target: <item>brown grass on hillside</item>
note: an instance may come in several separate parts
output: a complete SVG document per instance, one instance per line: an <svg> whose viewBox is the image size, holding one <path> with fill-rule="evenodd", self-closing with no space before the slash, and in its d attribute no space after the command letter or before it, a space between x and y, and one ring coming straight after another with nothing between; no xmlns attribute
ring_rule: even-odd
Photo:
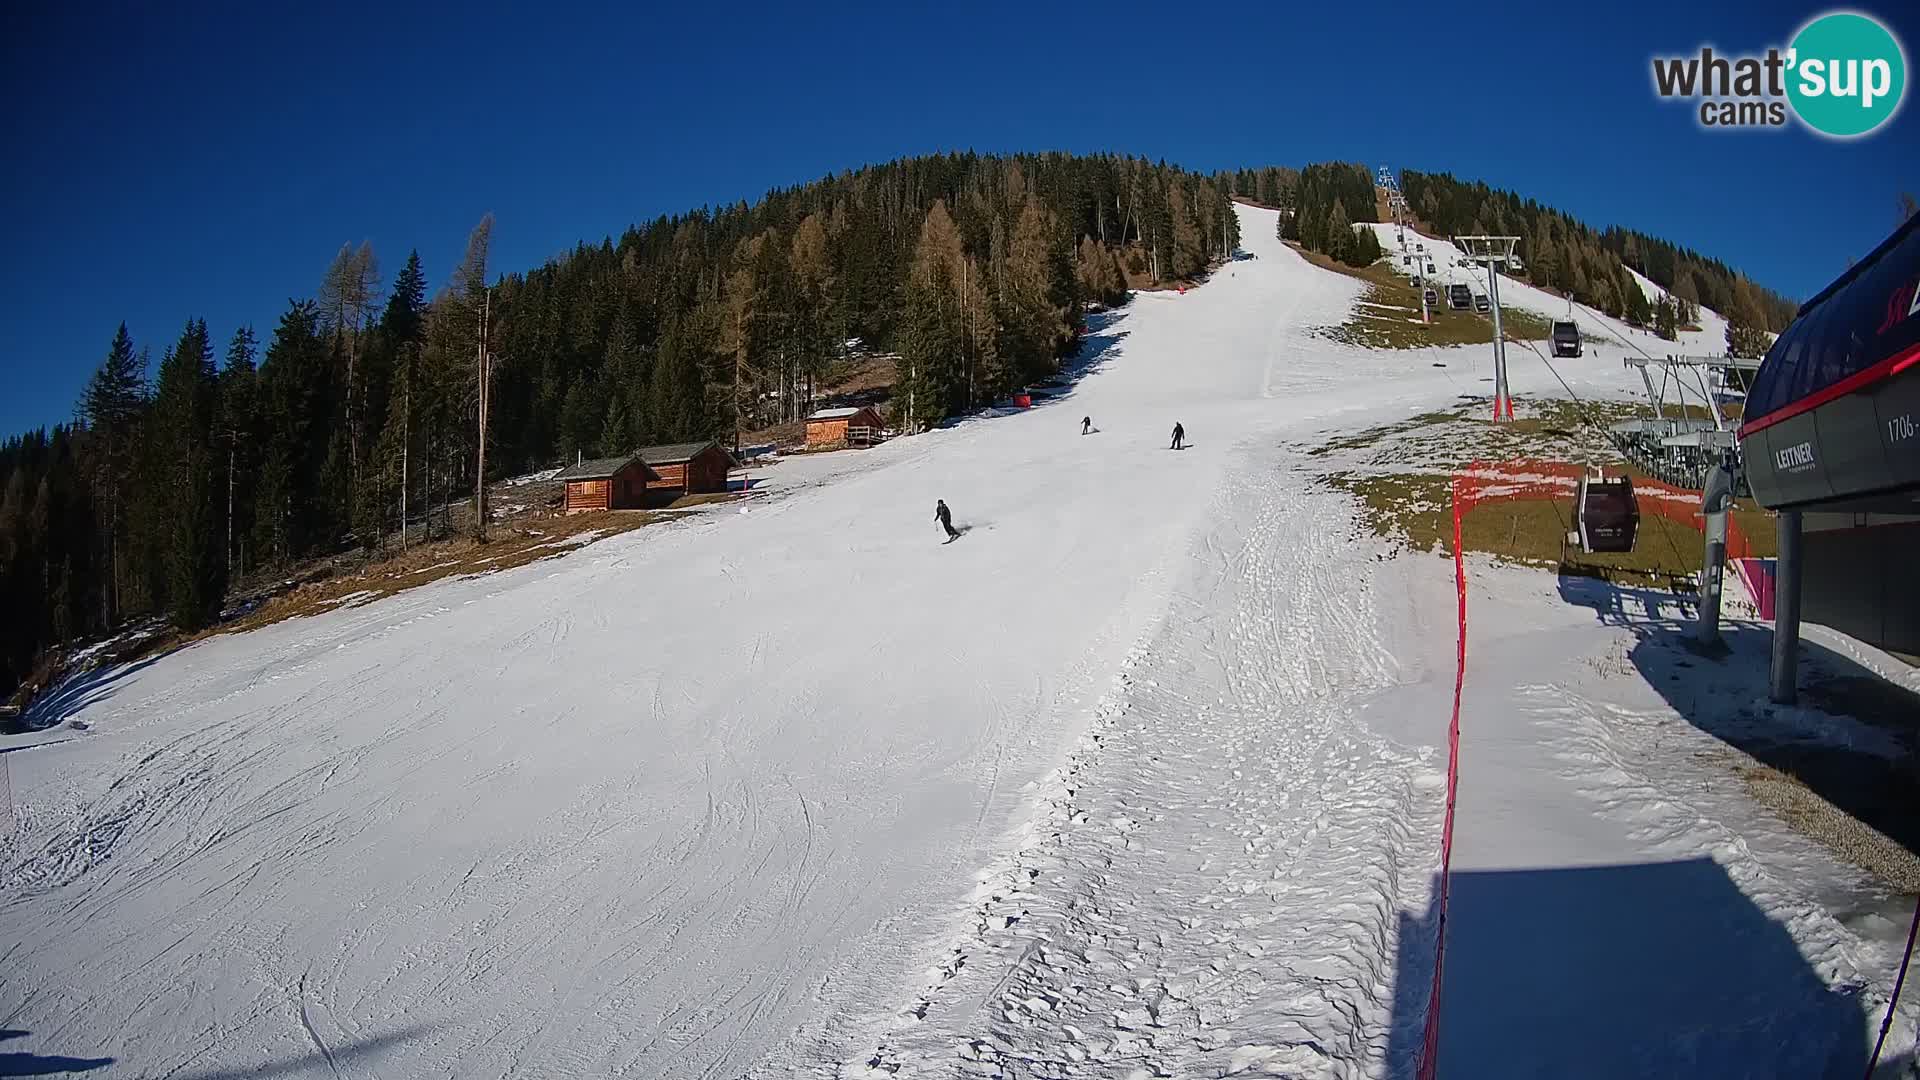
<svg viewBox="0 0 1920 1080"><path fill-rule="evenodd" d="M850 405L871 405L886 414L897 376L894 356L885 354L865 354L837 362L830 368L815 389L814 404L817 409ZM804 419L781 422L742 432L740 438L743 446L772 445L783 448L794 448L802 445L806 436Z"/></svg>
<svg viewBox="0 0 1920 1080"><path fill-rule="evenodd" d="M1450 551L1452 542L1451 477L1454 470L1470 462L1528 458L1586 461L1647 480L1602 440L1603 425L1637 410L1625 403L1521 399L1522 417L1498 424L1484 418L1479 403L1426 414L1367 431L1339 436L1311 449L1308 454L1327 463L1326 483L1356 495L1369 529L1419 550ZM1633 553L1588 555L1565 541L1573 522L1570 497L1486 503L1472 508L1462 520L1462 547L1514 562L1628 584L1690 589L1704 557L1701 531L1645 511ZM1732 514L1756 556L1773 555L1777 538L1774 519L1749 500L1740 500Z"/></svg>
<svg viewBox="0 0 1920 1080"><path fill-rule="evenodd" d="M91 658L89 665L132 662L165 653L217 635L253 630L295 617L314 615L366 603L450 577L493 573L567 555L595 541L679 516L677 512L731 499L755 497L728 493L684 495L659 510L617 510L568 515L554 510L524 514L496 524L487 543L479 543L467 535L416 544L390 556L370 558L352 552L304 564L293 571L301 582L267 597L240 616L191 634L184 634L155 619L147 629L121 631L119 642ZM23 709L37 693L74 673L67 653L49 653L11 700Z"/></svg>
<svg viewBox="0 0 1920 1080"><path fill-rule="evenodd" d="M498 527L485 545L465 536L416 546L394 556L369 563L355 571L304 584L284 594L270 598L240 618L211 629L208 633L242 632L297 616L325 613L349 602L356 606L449 577L495 572L563 556L594 540L640 528L671 516L652 511L624 510L537 517ZM711 497L694 496L674 502L673 506L697 505Z"/></svg>
<svg viewBox="0 0 1920 1080"><path fill-rule="evenodd" d="M1322 329L1329 339L1366 348L1399 349L1451 345L1490 344L1493 338L1491 316L1469 311L1454 311L1447 306L1444 285L1434 285L1438 303L1430 310L1432 322L1424 324L1420 322L1421 298L1420 292L1385 259L1366 267L1357 268L1289 242L1289 246L1317 267L1352 277L1368 284L1363 305L1357 305L1341 325ZM1550 336L1550 322L1530 312L1502 306L1502 330L1507 340L1516 342L1545 340Z"/></svg>

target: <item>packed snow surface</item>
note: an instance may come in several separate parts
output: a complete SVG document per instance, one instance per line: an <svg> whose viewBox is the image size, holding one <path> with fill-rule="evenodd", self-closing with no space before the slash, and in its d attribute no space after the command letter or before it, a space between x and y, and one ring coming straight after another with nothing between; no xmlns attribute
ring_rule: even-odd
<svg viewBox="0 0 1920 1080"><path fill-rule="evenodd" d="M1064 399L860 451L783 460L760 473L764 499L603 539L558 561L436 584L91 674L57 700L85 728L5 754L19 826L0 864L0 1063L68 1057L113 1077L1358 1076L1407 1075L1427 1003L1454 630L1448 563L1400 553L1357 527L1353 500L1314 481L1308 451L1331 436L1489 392L1484 350L1360 351L1323 340L1363 291L1278 244L1271 213L1241 208L1246 255L1186 294L1145 293L1094 331L1087 370ZM1457 886L1446 1048L1466 1075L1496 1075L1504 1043L1542 1075L1804 1075L1807 1062L1855 1064L1893 966L1885 916L1828 914L1872 887L1784 829L1750 829L1751 803L1687 797L1695 766L1644 752L1659 724L1686 728L1633 671L1583 667L1631 634L1553 596L1550 575L1488 568L1490 649L1472 670L1459 855L1476 879ZM1624 392L1618 363L1565 364L1582 395ZM1515 363L1517 394L1558 386L1538 363ZM966 534L945 546L932 512L939 498ZM1190 448L1167 449L1177 420Z"/></svg>

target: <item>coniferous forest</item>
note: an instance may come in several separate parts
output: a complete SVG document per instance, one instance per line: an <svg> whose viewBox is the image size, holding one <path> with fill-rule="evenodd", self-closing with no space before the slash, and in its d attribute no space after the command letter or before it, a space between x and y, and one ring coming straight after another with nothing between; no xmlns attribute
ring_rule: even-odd
<svg viewBox="0 0 1920 1080"><path fill-rule="evenodd" d="M731 446L741 434L805 416L830 372L858 352L892 357L891 423L920 431L1051 374L1076 347L1089 306L1124 303L1130 285L1192 280L1233 251L1240 237L1230 197L1282 209L1283 236L1358 266L1379 256L1372 234L1351 225L1378 219L1370 173L1356 164L1250 169L1203 175L1137 158L1055 154L992 156L964 153L907 159L850 171L744 202L656 219L523 272L491 265L491 217L476 224L450 277L429 282L417 251L398 258L350 243L271 326L216 332L187 311L177 336L149 342L103 327L104 354L68 422L6 439L0 452L0 697L25 680L46 649L154 615L189 633L218 620L231 587L318 556L445 536L478 483L592 455L709 437ZM1520 231L1534 279L1617 311L1622 260L1680 296L1731 313L1751 304L1750 326L1783 327L1792 305L1713 261L1635 232L1594 232L1556 211L1444 176L1405 173L1415 212L1439 230Z"/></svg>
<svg viewBox="0 0 1920 1080"><path fill-rule="evenodd" d="M1779 332L1790 323L1799 305L1783 296L1756 284L1718 260L1638 232L1617 227L1596 230L1555 209L1481 183L1467 183L1444 173L1429 174L1406 170L1401 175L1402 190L1415 217L1435 232L1448 235L1509 235L1521 237L1515 252L1523 259L1527 280L1636 325L1652 327L1671 338L1676 324L1685 324L1700 306L1722 313L1729 320L1728 350L1732 355L1759 356L1766 350L1766 331ZM1633 268L1667 293L1661 302L1650 302L1622 268Z"/></svg>

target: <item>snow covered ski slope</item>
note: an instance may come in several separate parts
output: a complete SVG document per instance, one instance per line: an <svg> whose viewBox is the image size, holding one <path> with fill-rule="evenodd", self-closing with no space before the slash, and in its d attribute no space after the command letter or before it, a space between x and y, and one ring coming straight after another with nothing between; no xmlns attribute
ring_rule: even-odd
<svg viewBox="0 0 1920 1080"><path fill-rule="evenodd" d="M602 540L560 561L437 584L364 606L216 639L89 682L69 707L85 734L7 756L21 828L0 864L0 1026L18 1032L3 1053L113 1060L95 1075L173 1077L990 1076L1400 1075L1431 970L1428 939L1402 930L1432 895L1452 625L1428 603L1442 563L1398 558L1355 526L1351 501L1309 480L1300 448L1318 437L1488 393L1484 361L1457 349L1373 354L1327 343L1311 328L1340 323L1360 291L1355 280L1315 269L1276 241L1271 213L1242 208L1248 255L1187 294L1144 294L1095 336L1093 369L1064 400L857 452L788 460L765 471L770 498ZM1581 394L1623 392L1627 373L1600 363L1563 370ZM949 547L931 516L938 497L971 534ZM1557 386L1539 365L1514 366L1519 394ZM1191 446L1166 449L1176 420Z"/></svg>

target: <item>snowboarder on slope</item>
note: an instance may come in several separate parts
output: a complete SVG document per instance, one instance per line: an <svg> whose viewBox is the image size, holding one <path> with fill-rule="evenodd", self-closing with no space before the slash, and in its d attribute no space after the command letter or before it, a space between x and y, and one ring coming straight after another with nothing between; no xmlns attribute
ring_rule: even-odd
<svg viewBox="0 0 1920 1080"><path fill-rule="evenodd" d="M1089 433L1091 426L1091 422L1090 417L1083 417L1082 426L1082 435L1084 436Z"/></svg>
<svg viewBox="0 0 1920 1080"><path fill-rule="evenodd" d="M1177 421L1172 430L1172 438L1170 449L1175 450L1179 450L1183 449L1184 434L1184 427Z"/></svg>
<svg viewBox="0 0 1920 1080"><path fill-rule="evenodd" d="M943 500L937 500L935 517L947 535L946 543L956 539L961 535L953 526L951 520L951 512Z"/></svg>

